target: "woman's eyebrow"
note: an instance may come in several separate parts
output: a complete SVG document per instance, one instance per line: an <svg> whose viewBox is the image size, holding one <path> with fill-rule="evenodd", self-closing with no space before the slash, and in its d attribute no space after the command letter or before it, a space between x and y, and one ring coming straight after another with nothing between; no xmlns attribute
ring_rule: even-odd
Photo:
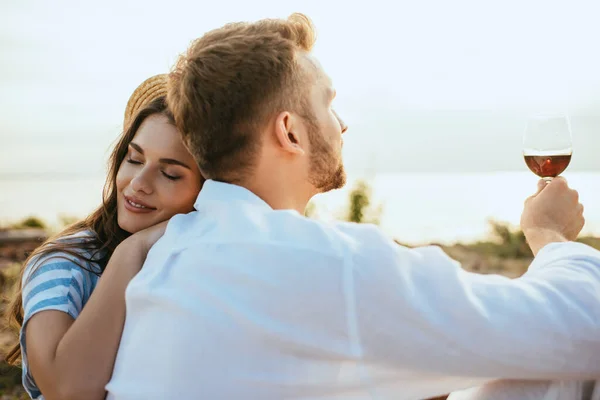
<svg viewBox="0 0 600 400"><path fill-rule="evenodd" d="M173 165L178 165L186 168L191 170L191 168L186 164L178 160L166 158L163 158L159 159L160 164L161 163Z"/></svg>
<svg viewBox="0 0 600 400"><path fill-rule="evenodd" d="M165 158L161 158L158 162L165 164L182 166L183 167L191 170L190 166L189 166L183 162L175 159ZM138 152L143 155L144 153L143 149L137 144L133 142L130 142L129 146L133 148Z"/></svg>

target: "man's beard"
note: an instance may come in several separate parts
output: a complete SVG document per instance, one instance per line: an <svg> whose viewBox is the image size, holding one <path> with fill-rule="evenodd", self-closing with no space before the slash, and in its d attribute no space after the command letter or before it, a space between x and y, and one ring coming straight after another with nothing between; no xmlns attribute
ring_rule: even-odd
<svg viewBox="0 0 600 400"><path fill-rule="evenodd" d="M334 172L329 174L328 176L322 175L320 180L310 180L313 184L320 193L324 193L333 190L342 188L346 183L346 173L343 165L340 160L340 162ZM313 170L313 168L310 169Z"/></svg>
<svg viewBox="0 0 600 400"><path fill-rule="evenodd" d="M311 149L309 179L310 183L321 193L341 188L346 184L346 174L340 153L337 153L325 140L314 123L309 123L309 136Z"/></svg>

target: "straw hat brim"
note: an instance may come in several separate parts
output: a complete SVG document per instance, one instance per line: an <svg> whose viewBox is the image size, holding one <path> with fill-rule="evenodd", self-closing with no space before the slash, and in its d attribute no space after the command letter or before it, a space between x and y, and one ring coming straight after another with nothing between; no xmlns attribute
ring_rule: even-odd
<svg viewBox="0 0 600 400"><path fill-rule="evenodd" d="M168 74L160 74L151 77L142 82L134 91L130 97L127 104L124 115L124 126L128 126L131 121L140 110L149 103L159 97L167 95L167 82Z"/></svg>

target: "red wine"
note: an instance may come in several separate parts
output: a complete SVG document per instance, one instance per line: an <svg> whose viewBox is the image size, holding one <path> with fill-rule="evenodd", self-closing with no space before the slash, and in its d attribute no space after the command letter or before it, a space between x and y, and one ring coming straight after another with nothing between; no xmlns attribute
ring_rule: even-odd
<svg viewBox="0 0 600 400"><path fill-rule="evenodd" d="M524 155L525 162L531 171L542 178L555 177L562 173L566 169L570 162L571 158L571 154L560 154L558 155Z"/></svg>

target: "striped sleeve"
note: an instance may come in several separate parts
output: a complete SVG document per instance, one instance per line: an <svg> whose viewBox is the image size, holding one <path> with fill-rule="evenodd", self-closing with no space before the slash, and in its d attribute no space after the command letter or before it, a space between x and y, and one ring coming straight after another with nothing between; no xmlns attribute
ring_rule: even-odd
<svg viewBox="0 0 600 400"><path fill-rule="evenodd" d="M28 320L37 313L50 310L61 311L76 319L89 298L98 279L96 272L91 272L91 268L99 268L93 264L82 263L89 271L78 265L74 256L59 252L55 252L40 258L32 260L27 266L24 272L22 282L22 296L24 312L24 319L20 334L20 342L22 354L22 379L23 385L30 397L36 399L44 399L29 370L27 352L26 333Z"/></svg>
<svg viewBox="0 0 600 400"><path fill-rule="evenodd" d="M92 283L89 278L75 262L64 258L54 258L44 262L24 275L23 290L24 324L34 315L39 312L49 310L55 310L65 312L75 319L81 311L85 302L90 295Z"/></svg>

